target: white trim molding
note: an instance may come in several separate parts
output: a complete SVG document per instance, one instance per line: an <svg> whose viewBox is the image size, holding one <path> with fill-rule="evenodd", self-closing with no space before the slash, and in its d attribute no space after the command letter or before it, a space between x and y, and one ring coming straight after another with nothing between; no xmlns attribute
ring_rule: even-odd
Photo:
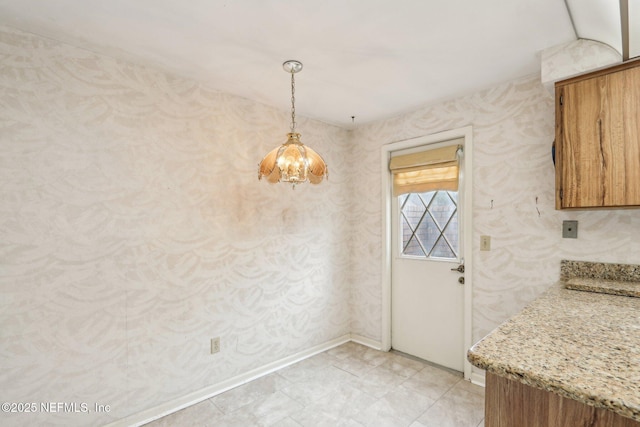
<svg viewBox="0 0 640 427"><path fill-rule="evenodd" d="M350 341L353 340L362 344L375 348L375 341L362 337L358 337L358 341L354 339L348 334L276 361L221 382L204 388L152 408L140 412L106 425L105 427L119 427L140 426L178 411L261 377L265 376L278 370Z"/></svg>
<svg viewBox="0 0 640 427"><path fill-rule="evenodd" d="M390 349L387 349L383 350L381 342L355 334L351 334L351 341L371 348L377 350L388 351Z"/></svg>
<svg viewBox="0 0 640 427"><path fill-rule="evenodd" d="M104 427L121 427L140 426L176 412L254 380L272 373L278 370L350 341L369 347L376 350L381 350L382 346L381 342L355 334L347 334L340 337L298 353L268 364L256 369L221 382L196 391L184 396L108 424ZM474 373L473 383L485 386L483 372Z"/></svg>
<svg viewBox="0 0 640 427"><path fill-rule="evenodd" d="M479 370L478 368L474 368L472 372L470 380L473 384L485 387L485 371L483 370Z"/></svg>
<svg viewBox="0 0 640 427"><path fill-rule="evenodd" d="M381 349L387 351L391 349L391 217L392 198L391 193L391 178L388 168L391 152L460 138L464 138L464 149L460 161L465 163L461 169L465 174L463 178L465 187L464 198L464 227L462 231L464 239L464 248L463 253L465 268L464 315L464 346L468 349L473 344L472 340L473 252L473 225L472 221L473 167L472 163L473 151L473 132L472 125L460 128L441 132L429 135L387 144L381 147L382 203L382 287L381 294L382 314ZM472 381L472 365L464 358L464 378Z"/></svg>

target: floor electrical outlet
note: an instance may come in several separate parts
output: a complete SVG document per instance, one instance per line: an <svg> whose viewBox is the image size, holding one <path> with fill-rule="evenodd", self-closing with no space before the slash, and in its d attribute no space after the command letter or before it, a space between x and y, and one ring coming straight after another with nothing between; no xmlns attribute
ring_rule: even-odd
<svg viewBox="0 0 640 427"><path fill-rule="evenodd" d="M219 352L220 350L220 337L216 337L211 339L211 354L214 354Z"/></svg>

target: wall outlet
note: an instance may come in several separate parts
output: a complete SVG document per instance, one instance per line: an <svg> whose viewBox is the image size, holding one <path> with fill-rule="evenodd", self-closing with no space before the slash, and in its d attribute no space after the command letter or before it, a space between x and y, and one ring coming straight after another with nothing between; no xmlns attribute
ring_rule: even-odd
<svg viewBox="0 0 640 427"><path fill-rule="evenodd" d="M211 354L214 354L219 352L220 350L220 337L216 337L211 339Z"/></svg>
<svg viewBox="0 0 640 427"><path fill-rule="evenodd" d="M482 235L484 236L480 236L480 250L483 251L490 251L491 249L491 237L486 235Z"/></svg>

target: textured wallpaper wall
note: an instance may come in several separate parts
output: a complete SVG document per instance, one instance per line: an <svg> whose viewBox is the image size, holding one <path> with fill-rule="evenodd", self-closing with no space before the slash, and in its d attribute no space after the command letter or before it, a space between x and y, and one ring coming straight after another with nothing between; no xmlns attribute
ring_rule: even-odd
<svg viewBox="0 0 640 427"><path fill-rule="evenodd" d="M106 57L0 26L0 402L81 402L109 404L111 413L0 414L1 425L81 425L102 424L157 405L349 333L349 223L343 214L351 204L347 188L348 132L317 122L299 119L303 140L325 156L331 170L330 180L318 187L271 186L257 180L257 165L262 155L284 140L290 122L287 113L200 86L194 82ZM220 335L223 350L215 356L209 355L209 339Z"/></svg>
<svg viewBox="0 0 640 427"><path fill-rule="evenodd" d="M315 121L299 119L303 140L324 155L330 166L330 181L318 187L271 186L256 180L259 157L284 140L288 125L287 114L247 100L213 91L192 82L0 26L0 358L0 400L20 402L87 402L111 405L109 414L2 415L2 425L42 424L75 425L100 424L149 408L351 332L378 341L381 337L381 145L468 125L474 127L474 340L481 337L524 306L558 278L560 259L640 263L640 215L638 211L558 212L553 207L553 167L549 156L553 133L553 99L534 76L431 106L396 118L362 126L351 133ZM560 238L562 219L580 220L578 240ZM353 177L345 174L356 151L364 166ZM492 251L479 252L479 235L492 235ZM209 355L209 338L222 337L222 353Z"/></svg>
<svg viewBox="0 0 640 427"><path fill-rule="evenodd" d="M381 145L469 125L473 125L473 180L473 245L474 259L473 340L478 340L503 321L517 312L559 278L560 259L566 259L640 264L640 210L624 210L568 212L554 210L554 171L550 152L554 134L554 103L551 94L540 84L538 75L504 84L463 97L446 101L396 118L361 127L354 132L353 143L365 161L365 169L354 180L354 189L358 203L354 206L354 231L352 332L377 340L381 339L381 183ZM564 219L579 220L579 239L561 239L561 224ZM488 252L479 252L479 235L490 235L492 250Z"/></svg>

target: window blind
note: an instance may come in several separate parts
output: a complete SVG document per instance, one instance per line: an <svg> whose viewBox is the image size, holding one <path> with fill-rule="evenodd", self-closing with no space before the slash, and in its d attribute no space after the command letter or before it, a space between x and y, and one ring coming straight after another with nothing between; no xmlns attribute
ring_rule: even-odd
<svg viewBox="0 0 640 427"><path fill-rule="evenodd" d="M415 153L391 157L389 168L393 175L393 195L396 196L412 192L419 193L438 190L457 191L458 187L459 165L457 152L461 145L454 145Z"/></svg>

